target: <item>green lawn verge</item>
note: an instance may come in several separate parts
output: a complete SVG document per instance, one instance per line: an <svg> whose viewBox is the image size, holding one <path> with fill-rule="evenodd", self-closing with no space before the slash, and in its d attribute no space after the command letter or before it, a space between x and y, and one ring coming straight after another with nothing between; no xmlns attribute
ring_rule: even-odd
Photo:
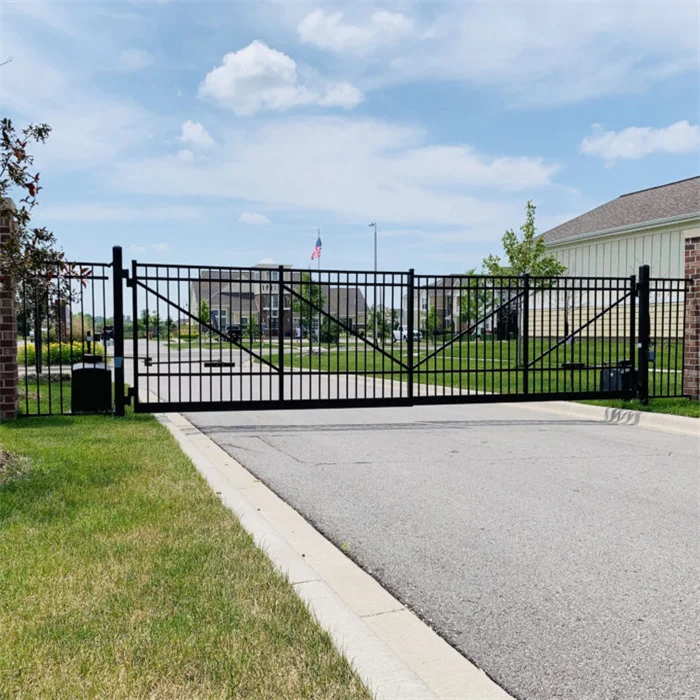
<svg viewBox="0 0 700 700"><path fill-rule="evenodd" d="M0 487L0 698L367 698L371 697L292 590L199 475L164 428L153 417L128 415L124 420L100 416L29 418L0 425L0 446L26 460Z"/></svg>
<svg viewBox="0 0 700 700"><path fill-rule="evenodd" d="M69 413L71 409L71 383L70 378L66 378L61 382L55 381L49 382L45 377L37 380L35 376L27 379L21 376L19 383L19 415L43 415Z"/></svg>
<svg viewBox="0 0 700 700"><path fill-rule="evenodd" d="M581 402L587 404L639 411L669 414L697 418L700 418L700 402L682 398L673 398L669 399L650 399L647 405L635 400L631 401L615 400L598 400Z"/></svg>
<svg viewBox="0 0 700 700"><path fill-rule="evenodd" d="M523 373L518 364L517 341L471 340L454 343L436 352L434 346L423 341L414 343L413 363L428 358L414 373L415 381L423 384L499 393L519 393L523 391ZM532 361L541 356L529 369L529 393L600 391L601 366L610 366L629 355L629 343L621 341L583 340L570 345L562 345L548 353L555 341L537 339L529 342L529 356ZM323 345L321 354L294 352L285 353L285 365L331 372L370 374L383 373L386 380L406 381L407 376L400 364L409 362L407 344L386 342L384 354L365 344L351 347ZM657 347L656 362L650 365L649 382L651 393L671 394L680 389L683 349L680 343L667 343L663 348ZM562 364L571 362L584 363L588 369L563 369ZM274 354L268 359L276 365L279 357Z"/></svg>

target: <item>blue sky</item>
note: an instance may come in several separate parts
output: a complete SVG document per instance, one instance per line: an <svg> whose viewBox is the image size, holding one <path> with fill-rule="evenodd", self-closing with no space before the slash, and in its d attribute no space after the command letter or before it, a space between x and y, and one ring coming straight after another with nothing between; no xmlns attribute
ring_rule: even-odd
<svg viewBox="0 0 700 700"><path fill-rule="evenodd" d="M75 2L67 3L1 1L0 57L13 59L0 70L0 112L18 122L45 121L55 128L48 144L36 154L44 188L36 220L54 230L70 258L106 260L114 243L123 245L126 256L154 262L247 265L266 259L307 267L318 227L322 230L324 268L369 268L373 265L370 220L379 222L379 268L451 273L479 266L485 254L499 251L502 231L521 224L526 200L534 199L542 231L623 193L698 174L698 66L699 6L696 2L324 3Z"/></svg>

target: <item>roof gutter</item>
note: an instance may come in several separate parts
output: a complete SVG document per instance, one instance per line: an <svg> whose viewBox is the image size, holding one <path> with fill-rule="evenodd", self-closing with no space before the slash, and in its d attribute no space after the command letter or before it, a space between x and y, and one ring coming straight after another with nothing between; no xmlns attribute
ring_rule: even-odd
<svg viewBox="0 0 700 700"><path fill-rule="evenodd" d="M627 225L600 231L591 232L559 240L549 242L545 240L547 247L555 247L589 239L607 236L622 233L636 231L641 231L662 226L678 223L682 223L696 219L700 220L700 211L692 213Z"/></svg>

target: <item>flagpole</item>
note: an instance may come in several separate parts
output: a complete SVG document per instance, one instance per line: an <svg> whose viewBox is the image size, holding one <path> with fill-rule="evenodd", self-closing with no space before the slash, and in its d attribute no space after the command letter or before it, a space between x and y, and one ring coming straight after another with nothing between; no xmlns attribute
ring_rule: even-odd
<svg viewBox="0 0 700 700"><path fill-rule="evenodd" d="M321 269L320 253L317 259L318 261L319 280L320 282L320 267ZM319 241L320 239L320 227L317 231L318 239Z"/></svg>

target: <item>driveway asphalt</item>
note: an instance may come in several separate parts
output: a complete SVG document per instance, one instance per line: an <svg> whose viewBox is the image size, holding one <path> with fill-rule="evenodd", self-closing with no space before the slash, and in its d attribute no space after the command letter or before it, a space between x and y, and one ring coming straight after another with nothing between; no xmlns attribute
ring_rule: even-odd
<svg viewBox="0 0 700 700"><path fill-rule="evenodd" d="M269 486L508 691L525 700L588 699L671 700L696 697L700 681L698 665L698 439L533 411L522 405L473 405L385 409L191 414L188 418Z"/></svg>

